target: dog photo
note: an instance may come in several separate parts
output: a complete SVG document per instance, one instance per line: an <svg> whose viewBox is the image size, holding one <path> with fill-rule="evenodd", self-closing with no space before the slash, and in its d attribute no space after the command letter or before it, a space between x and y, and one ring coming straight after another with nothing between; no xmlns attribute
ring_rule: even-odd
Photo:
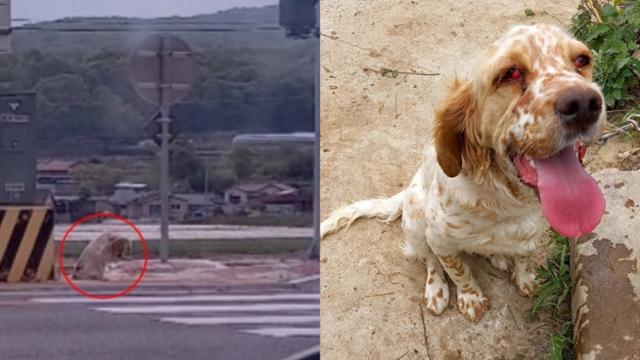
<svg viewBox="0 0 640 360"><path fill-rule="evenodd" d="M541 358L603 358L595 334L608 332L595 313L599 300L584 294L603 292L591 277L616 275L599 269L595 263L608 261L605 250L593 261L593 242L603 241L638 250L632 242L605 238L612 213L625 207L618 203L612 179L632 179L632 173L622 173L620 158L638 146L636 140L607 140L622 132L616 126L627 124L634 128L636 112L627 109L632 99L616 100L606 75L596 67L607 58L606 40L593 42L592 25L602 31L609 15L619 19L637 11L637 4L562 1L453 3L377 2L363 4L325 1L322 8L321 106L322 286L322 353L328 358L484 359ZM627 280L627 303L637 310L637 280ZM633 69L640 63L631 51L638 48L638 39L633 38L625 57ZM619 332L631 338L639 332L637 323ZM632 344L616 356L638 355ZM624 115L609 119L618 107ZM630 270L629 277L637 276L637 270Z"/></svg>

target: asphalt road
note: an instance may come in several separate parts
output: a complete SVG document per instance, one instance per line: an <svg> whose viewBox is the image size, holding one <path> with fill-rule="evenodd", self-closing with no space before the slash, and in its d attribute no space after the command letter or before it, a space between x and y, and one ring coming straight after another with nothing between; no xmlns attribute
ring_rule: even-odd
<svg viewBox="0 0 640 360"><path fill-rule="evenodd" d="M156 360L169 359L192 360L204 359L255 360L279 360L319 344L319 285L317 281L295 286L278 286L245 288L187 287L172 285L141 286L130 296L113 301L89 300L74 294L72 290L64 287L16 289L0 284L0 360L115 360ZM107 288L88 289L93 293L114 291Z"/></svg>

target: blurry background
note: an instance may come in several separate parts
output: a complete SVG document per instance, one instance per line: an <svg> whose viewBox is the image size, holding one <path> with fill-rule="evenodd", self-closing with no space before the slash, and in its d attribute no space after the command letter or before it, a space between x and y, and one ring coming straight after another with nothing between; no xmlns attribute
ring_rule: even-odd
<svg viewBox="0 0 640 360"><path fill-rule="evenodd" d="M179 36L194 49L198 76L188 97L172 107L171 131L174 135L171 147L172 207L172 220L179 222L200 222L311 225L313 160L313 145L309 140L314 127L315 36L290 38L279 25L279 10L275 1L190 1L178 8L171 1L156 1L152 7L146 1L111 1L107 3L70 1L58 1L55 7L43 7L39 1L18 1L13 10L13 53L0 58L0 92L35 91L37 95L38 188L51 190L55 194L59 221L67 221L89 212L108 210L136 219L152 219L159 216L154 194L160 185L154 138L158 130L154 121L156 108L139 98L129 82L128 64L131 53L152 31L159 30Z"/></svg>

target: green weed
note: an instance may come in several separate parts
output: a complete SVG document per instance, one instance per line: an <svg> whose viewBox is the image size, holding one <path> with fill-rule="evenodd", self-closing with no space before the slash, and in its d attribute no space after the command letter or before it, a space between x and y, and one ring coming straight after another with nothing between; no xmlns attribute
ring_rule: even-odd
<svg viewBox="0 0 640 360"><path fill-rule="evenodd" d="M531 313L534 318L542 312L549 314L551 320L556 330L550 338L550 360L563 360L576 359L573 350L573 338L570 306L571 286L570 269L570 247L568 239L553 233L551 237L551 251L547 259L547 263L538 269L537 277L541 285Z"/></svg>
<svg viewBox="0 0 640 360"><path fill-rule="evenodd" d="M601 3L593 0L582 0L577 13L572 19L570 30L579 39L592 48L596 65L594 75L594 79L603 89L606 104L611 109L629 108L640 104L640 60L633 56L640 48L640 4L637 0L627 1L613 1Z"/></svg>

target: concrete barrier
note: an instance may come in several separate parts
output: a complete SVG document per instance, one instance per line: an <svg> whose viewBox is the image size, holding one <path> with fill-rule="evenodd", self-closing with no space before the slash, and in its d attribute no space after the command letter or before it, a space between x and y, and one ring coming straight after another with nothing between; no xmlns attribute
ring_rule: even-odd
<svg viewBox="0 0 640 360"><path fill-rule="evenodd" d="M54 278L54 270L55 252L53 239L54 219L52 208L45 206L19 206L0 206L0 282L7 282L12 283L24 281L45 281Z"/></svg>
<svg viewBox="0 0 640 360"><path fill-rule="evenodd" d="M571 271L574 287L572 297L572 314L574 325L574 338L576 358L582 360L640 359L640 267L638 263L640 256L640 243L638 239L640 232L640 171L622 171L615 169L606 169L594 175L605 195L607 202L607 210L600 224L592 235L577 240L572 246L571 263Z"/></svg>

